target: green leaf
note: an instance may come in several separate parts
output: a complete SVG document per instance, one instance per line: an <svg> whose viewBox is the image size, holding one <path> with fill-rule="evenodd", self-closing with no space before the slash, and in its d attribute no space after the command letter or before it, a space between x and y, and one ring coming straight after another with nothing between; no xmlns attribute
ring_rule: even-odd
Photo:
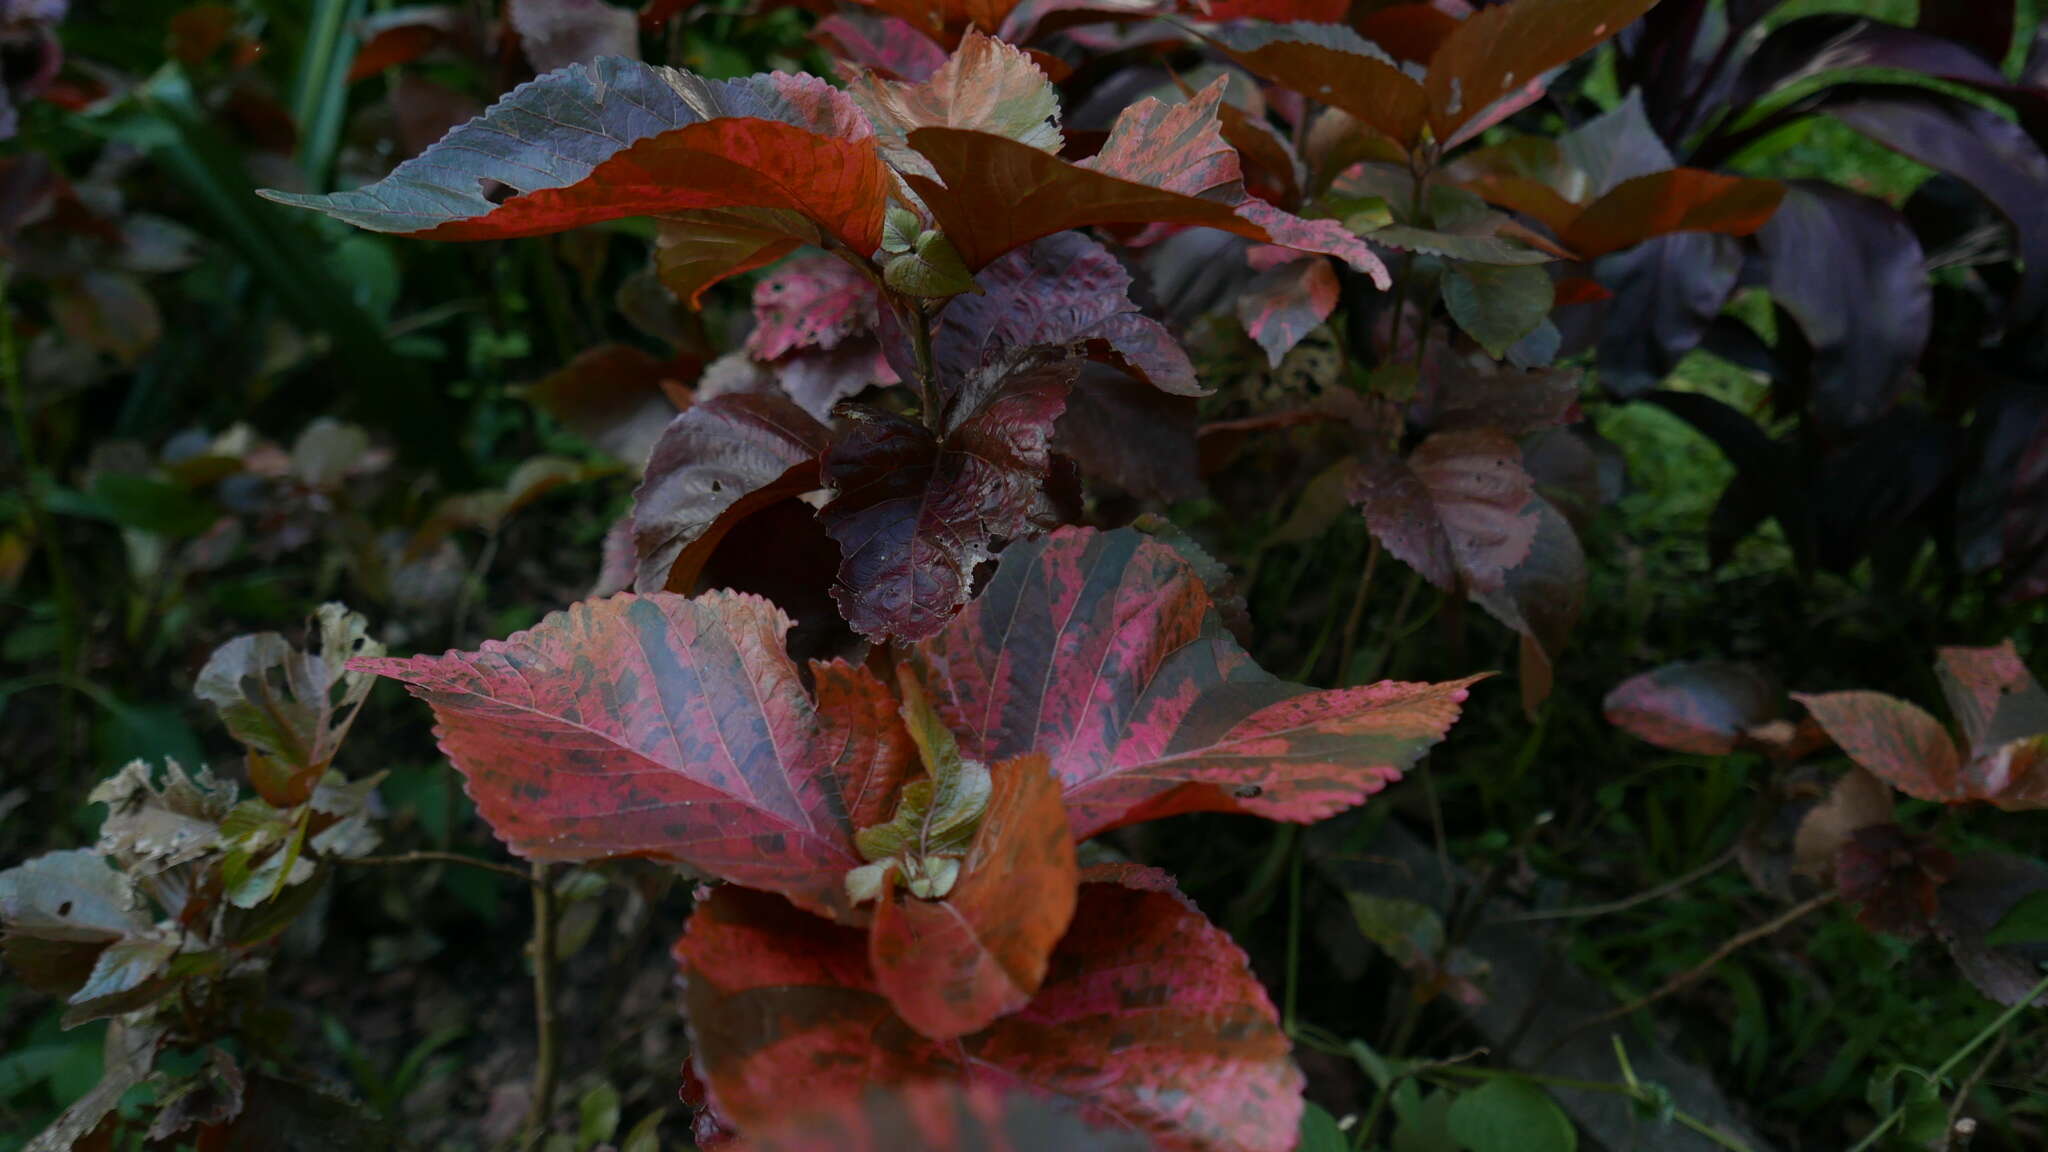
<svg viewBox="0 0 2048 1152"><path fill-rule="evenodd" d="M1456 322L1494 358L1505 356L1507 350L1542 324L1552 307L1554 297L1551 279L1542 268L1531 266L1497 266L1467 263L1450 266L1442 282L1442 297Z"/></svg>
<svg viewBox="0 0 2048 1152"><path fill-rule="evenodd" d="M578 1139L581 1147L588 1148L609 1141L616 1131L620 1120L620 1097L618 1091L608 1082L601 1081L586 1092L579 1102L579 1118Z"/></svg>
<svg viewBox="0 0 2048 1152"><path fill-rule="evenodd" d="M1305 1105L1301 1120L1297 1152L1349 1152L1349 1143L1336 1121L1327 1111L1318 1105L1311 1102Z"/></svg>
<svg viewBox="0 0 2048 1152"><path fill-rule="evenodd" d="M1453 1094L1445 1090L1435 1090L1425 1097L1414 1079L1400 1081L1391 1095L1397 1121L1391 1142L1392 1152L1459 1152L1449 1126L1449 1113L1453 1103Z"/></svg>
<svg viewBox="0 0 2048 1152"><path fill-rule="evenodd" d="M1358 892L1347 892L1347 898L1360 932L1405 969L1433 964L1444 939L1443 925L1437 914L1427 906L1412 900L1377 896Z"/></svg>
<svg viewBox="0 0 2048 1152"><path fill-rule="evenodd" d="M901 713L925 768L926 778L911 782L901 790L896 812L888 823L858 830L854 839L863 858L876 865L892 861L902 868L914 894L928 898L945 895L958 873L958 858L966 853L988 804L993 784L987 765L963 758L956 738L935 712L921 684L912 676L903 676ZM848 877L850 894L859 900L863 893L878 893L887 869L858 868Z"/></svg>
<svg viewBox="0 0 2048 1152"><path fill-rule="evenodd" d="M660 1152L659 1128L666 1115L666 1109L660 1109L645 1116L628 1134L620 1146L620 1152Z"/></svg>
<svg viewBox="0 0 2048 1152"><path fill-rule="evenodd" d="M904 208L892 204L886 211L881 246L882 251L898 255L911 252L922 229L921 222L916 214Z"/></svg>
<svg viewBox="0 0 2048 1152"><path fill-rule="evenodd" d="M1455 260L1497 265L1531 265L1551 262L1552 256L1513 239L1492 235L1461 235L1398 224L1394 224L1360 234L1373 244L1423 254L1444 256Z"/></svg>
<svg viewBox="0 0 2048 1152"><path fill-rule="evenodd" d="M1575 1128L1547 1092L1526 1081L1500 1078L1462 1095L1449 1107L1448 1122L1449 1132L1467 1152L1574 1152L1577 1146Z"/></svg>
<svg viewBox="0 0 2048 1152"><path fill-rule="evenodd" d="M884 281L891 289L908 295L922 297L946 297L977 290L977 286L955 247L941 232L927 230L918 236L913 251L893 257L884 268Z"/></svg>
<svg viewBox="0 0 2048 1152"><path fill-rule="evenodd" d="M1992 947L2030 944L2048 941L2048 888L2028 894L2013 905L1998 922L1985 939L1986 945Z"/></svg>

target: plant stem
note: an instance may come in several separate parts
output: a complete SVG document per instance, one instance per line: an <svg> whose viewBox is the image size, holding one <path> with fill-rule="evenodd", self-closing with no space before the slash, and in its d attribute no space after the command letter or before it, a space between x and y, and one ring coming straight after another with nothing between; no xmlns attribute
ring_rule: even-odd
<svg viewBox="0 0 2048 1152"><path fill-rule="evenodd" d="M1357 635L1381 550L1377 537L1370 542L1366 565L1357 585L1344 628L1336 680L1337 685L1348 687L1354 683L1351 673L1353 665Z"/></svg>
<svg viewBox="0 0 2048 1152"><path fill-rule="evenodd" d="M1973 1051L1988 1040L2002 1032L2007 1025L2038 998L2048 991L2048 977L2044 977L2023 996L1977 1033L1972 1039L1950 1056L1930 1074L1930 1080L1939 1083ZM1848 1152L1863 1152L1872 1146L1901 1119L1906 1107L1902 1104L1895 1107L1861 1140Z"/></svg>
<svg viewBox="0 0 2048 1152"><path fill-rule="evenodd" d="M920 303L909 299L904 305L905 325L909 330L917 376L916 384L926 426L936 432L939 426L940 414L937 410L938 391L936 385L929 317Z"/></svg>
<svg viewBox="0 0 2048 1152"><path fill-rule="evenodd" d="M535 921L532 939L532 953L536 1022L537 1057L528 1126L534 1133L544 1133L551 1115L557 1065L556 1019L554 999L555 983L555 895L547 863L535 862L532 868L531 888Z"/></svg>
<svg viewBox="0 0 2048 1152"><path fill-rule="evenodd" d="M1718 871L1736 858L1740 847L1739 842L1705 864L1676 878L1630 896L1605 903L1536 911L1495 918L1492 923L1515 923L1565 919L1593 918L1627 910L1678 891Z"/></svg>

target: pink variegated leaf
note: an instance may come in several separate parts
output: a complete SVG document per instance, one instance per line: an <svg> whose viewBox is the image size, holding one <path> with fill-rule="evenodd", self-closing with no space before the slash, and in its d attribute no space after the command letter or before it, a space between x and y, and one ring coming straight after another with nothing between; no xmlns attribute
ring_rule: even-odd
<svg viewBox="0 0 2048 1152"><path fill-rule="evenodd" d="M755 327L746 340L747 351L759 360L775 360L800 349L832 350L853 335L873 330L877 309L877 289L873 280L845 261L827 255L812 255L789 261L756 284L753 296Z"/></svg>
<svg viewBox="0 0 2048 1152"><path fill-rule="evenodd" d="M1017 1088L1073 1104L1089 1122L1141 1136L1163 1152L1282 1152L1295 1146L1303 1085L1270 1001L1236 944L1161 877L1082 884L1073 921L1050 959L1042 985L1026 1005L982 1030L944 1043L925 1039L895 1014L871 973L864 934L808 915L774 896L726 887L699 903L673 953L682 974L695 1063L716 1109L747 1135L786 1120L795 1084L810 1106L857 1098L869 1089L921 1082Z"/></svg>
<svg viewBox="0 0 2048 1152"><path fill-rule="evenodd" d="M1315 257L1295 259L1289 250L1266 247L1252 250L1254 266L1261 269L1237 299L1237 315L1248 333L1265 350L1270 365L1277 367L1285 356L1304 336L1328 319L1338 302L1339 284L1334 269L1327 260ZM1260 259L1260 253L1281 252L1282 260Z"/></svg>
<svg viewBox="0 0 2048 1152"><path fill-rule="evenodd" d="M727 880L779 893L825 915L849 915L843 875L859 864L843 781L872 775L879 754L855 741L832 739L783 644L791 621L770 603L752 596L715 591L692 600L661 593L585 602L548 616L539 626L471 652L354 662L351 667L400 680L434 708L441 749L462 773L479 812L514 852L532 859L580 861L629 855L674 860ZM858 729L865 721L855 716L840 722Z"/></svg>
<svg viewBox="0 0 2048 1152"><path fill-rule="evenodd" d="M2048 697L2022 662L2011 639L1993 647L1945 647L1939 650L1936 668L1949 707L1962 731L1968 753L1974 757L1992 754L2009 742L2048 733Z"/></svg>
<svg viewBox="0 0 2048 1152"><path fill-rule="evenodd" d="M1895 788L1916 798L1946 803L1961 802L1969 797L1962 775L1962 759L1952 739L1936 718L1913 704L1882 693L1865 691L1794 695L1850 758Z"/></svg>
<svg viewBox="0 0 2048 1152"><path fill-rule="evenodd" d="M1743 745L1751 729L1777 718L1782 710L1785 693L1766 672L1750 664L1714 660L1669 664L1626 680L1607 695L1603 707L1608 722L1651 744L1676 751L1711 756L1729 754Z"/></svg>
<svg viewBox="0 0 2048 1152"><path fill-rule="evenodd" d="M811 38L827 47L844 69L849 64L884 78L915 83L926 80L947 62L947 54L941 46L899 17L851 7L821 19L811 30Z"/></svg>
<svg viewBox="0 0 2048 1152"><path fill-rule="evenodd" d="M967 755L992 762L1033 751L1047 755L1061 783L1077 839L1129 822L1196 810L1248 812L1271 819L1307 822L1333 815L1380 790L1440 738L1455 720L1473 678L1434 685L1390 682L1352 689L1317 690L1282 682L1259 669L1224 629L1209 593L1186 560L1169 545L1131 529L1105 533L1071 528L1007 549L993 577L965 612L910 653L909 661Z"/></svg>

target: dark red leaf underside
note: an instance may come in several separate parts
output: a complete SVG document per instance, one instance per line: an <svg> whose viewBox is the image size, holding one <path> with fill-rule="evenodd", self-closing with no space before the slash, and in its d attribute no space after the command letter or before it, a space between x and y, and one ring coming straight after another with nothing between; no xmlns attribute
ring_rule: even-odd
<svg viewBox="0 0 2048 1152"><path fill-rule="evenodd" d="M1177 893L1100 883L1083 886L1073 923L1053 955L1043 985L1026 1007L978 1033L948 1043L926 1040L895 1016L870 975L863 932L827 924L769 895L724 887L700 902L674 952L682 972L696 1064L718 1108L743 1130L774 1124L788 1113L794 1085L812 1102L854 1097L870 1087L943 1079L1070 1098L1094 1124L1143 1133L1160 1149L1281 1152L1295 1144L1302 1083L1268 999L1236 945Z"/></svg>
<svg viewBox="0 0 2048 1152"><path fill-rule="evenodd" d="M1064 789L1074 833L1081 839L1120 824L1194 810L1238 811L1298 822L1317 820L1356 804L1397 776L1450 728L1471 679L1434 685L1387 682L1367 687L1320 691L1282 682L1257 668L1222 626L1208 592L1186 561L1168 545L1130 529L1107 533L1068 528L1037 542L1010 546L983 592L956 620L912 652L909 660L967 754L991 762L1032 751L1046 753Z"/></svg>

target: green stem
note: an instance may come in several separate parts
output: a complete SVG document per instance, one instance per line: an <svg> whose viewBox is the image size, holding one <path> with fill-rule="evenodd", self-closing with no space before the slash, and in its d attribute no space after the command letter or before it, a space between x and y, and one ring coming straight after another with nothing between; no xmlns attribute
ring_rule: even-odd
<svg viewBox="0 0 2048 1152"><path fill-rule="evenodd" d="M1302 878L1304 854L1304 841L1299 828L1290 828L1288 871L1288 918L1286 948L1286 977L1283 996L1283 1027L1292 1036L1296 1026L1299 977L1300 943L1302 923Z"/></svg>
<svg viewBox="0 0 2048 1152"><path fill-rule="evenodd" d="M531 887L535 920L532 939L537 1051L533 1091L528 1121L529 1129L537 1135L545 1132L551 1115L558 1057L556 1031L555 997L556 899L548 863L535 862L532 869Z"/></svg>
<svg viewBox="0 0 2048 1152"><path fill-rule="evenodd" d="M1997 1035L2026 1008L2044 993L2048 993L2048 977L2044 977L2026 995L2015 1002L1983 1028L1967 1043L1951 1055L1931 1073L1930 1079L1938 1084L1976 1049ZM1851 1148L1849 1152L1863 1152L1870 1148L1904 1116L1906 1107L1902 1104L1895 1107L1861 1140Z"/></svg>

